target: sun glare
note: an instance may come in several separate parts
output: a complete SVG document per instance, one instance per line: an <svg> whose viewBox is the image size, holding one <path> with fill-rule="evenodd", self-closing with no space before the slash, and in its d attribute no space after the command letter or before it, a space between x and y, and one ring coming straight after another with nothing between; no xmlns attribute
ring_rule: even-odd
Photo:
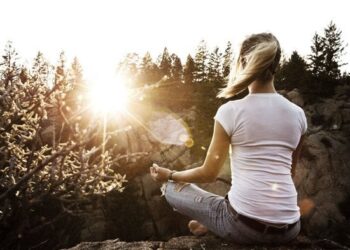
<svg viewBox="0 0 350 250"><path fill-rule="evenodd" d="M91 108L94 112L99 113L107 114L116 113L120 113L126 111L129 97L129 90L125 85L122 79L118 78L113 79L100 81L91 85L89 89L89 97Z"/></svg>

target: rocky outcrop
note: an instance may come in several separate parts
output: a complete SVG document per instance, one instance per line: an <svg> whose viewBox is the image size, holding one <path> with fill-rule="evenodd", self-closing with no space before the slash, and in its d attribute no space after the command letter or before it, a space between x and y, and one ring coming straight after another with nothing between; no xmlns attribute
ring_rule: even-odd
<svg viewBox="0 0 350 250"><path fill-rule="evenodd" d="M303 230L307 235L317 237L331 237L350 243L350 152L350 96L345 94L350 89L346 86L342 86L342 88L338 88L334 98L324 99L320 102L303 106L308 122L308 130L306 139L305 139L300 161L297 167L295 182L298 191L299 205L301 209L303 222ZM292 96L289 91L287 95Z"/></svg>
<svg viewBox="0 0 350 250"><path fill-rule="evenodd" d="M271 245L257 246L246 246L224 241L216 237L208 235L210 236L199 237L191 236L185 236L173 238L166 242L158 241L123 242L117 239L100 242L84 242L68 250L105 250L120 249L137 250L141 249L146 250L151 250L155 249L159 250L182 249L215 250L229 250L233 249L248 250L260 250L264 249L285 250L314 249L320 250L325 249L349 249L333 241L325 240L320 240L314 241L302 236L298 236L295 240L284 245L275 246Z"/></svg>
<svg viewBox="0 0 350 250"><path fill-rule="evenodd" d="M286 93L286 97L291 101L297 105L301 107L303 107L305 103L304 99L300 93L298 89L294 89L291 91Z"/></svg>
<svg viewBox="0 0 350 250"><path fill-rule="evenodd" d="M187 233L187 227L188 219L174 212L161 195L161 185L153 181L148 173L150 164L154 162L172 169L179 170L189 166L193 166L193 161L190 152L190 148L187 141L190 139L189 126L184 121L192 122L193 115L190 110L187 112L176 114L155 112L147 120L143 120L142 123L146 124L147 131L141 125L134 124L124 132L119 134L113 140L118 147L119 151L128 153L147 152L147 155L136 161L130 161L126 160L124 170L127 175L128 181L124 193L116 193L112 192L103 197L96 199L93 206L85 207L86 212L83 216L82 229L80 233L80 237L82 241L87 241L92 240L99 241L108 238L114 238L119 237L124 240L159 239L168 239L173 236ZM127 123L122 125L127 128Z"/></svg>
<svg viewBox="0 0 350 250"><path fill-rule="evenodd" d="M302 213L302 232L309 236L319 238L324 237L350 243L350 146L350 98L346 88L338 88L334 98L324 99L320 102L311 104L305 103L302 96L297 89L289 92L281 92L284 96L304 109L308 122L308 130L295 178L295 183L298 190L299 205ZM122 199L117 198L121 194L108 196L105 200L92 208L85 222L81 236L81 241L98 240L120 237L124 240L133 240L138 242L125 242L117 240L94 243L83 243L74 249L188 249L228 249L234 247L245 248L220 241L216 238L201 238L189 237L171 238L181 235L185 235L189 233L186 226L188 219L173 211L161 195L160 185L154 182L147 173L149 168L146 163L135 162L132 168L134 172ZM182 120L193 122L193 110L188 110L176 116L158 114L149 120L148 127L163 131L150 135L142 132L126 134L125 137L120 137L120 145L134 152L141 151L153 152L149 155L149 161L164 164L171 169L181 169L196 166L193 162L190 149L186 143L189 135L187 125ZM215 183L201 185L202 188L220 195L225 195L229 188L230 179L229 158L218 179ZM311 241L306 238L298 238L297 242L275 249L326 248L326 241ZM141 242L137 241L144 239L170 240L165 242L155 241ZM171 131L175 132L169 135Z"/></svg>

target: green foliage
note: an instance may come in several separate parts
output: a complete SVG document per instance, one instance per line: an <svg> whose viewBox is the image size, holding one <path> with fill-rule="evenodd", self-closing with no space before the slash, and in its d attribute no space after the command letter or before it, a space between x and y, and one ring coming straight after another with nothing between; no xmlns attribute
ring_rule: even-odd
<svg viewBox="0 0 350 250"><path fill-rule="evenodd" d="M332 21L324 30L324 56L325 54L324 63L324 68L325 72L329 78L338 79L341 77L340 71L340 67L344 65L341 60L345 48L344 43L341 38L342 30L341 32Z"/></svg>
<svg viewBox="0 0 350 250"><path fill-rule="evenodd" d="M309 67L313 75L313 76L318 78L322 76L322 75L325 71L324 63L325 59L324 51L325 47L324 42L324 38L320 37L316 32L313 38L313 44L311 45L311 49L312 53L309 57L310 62Z"/></svg>
<svg viewBox="0 0 350 250"><path fill-rule="evenodd" d="M276 84L276 88L280 89L291 90L295 88L302 89L307 88L311 80L311 76L307 69L307 64L305 60L295 51L294 51L289 59L289 60L283 62L279 70L275 80Z"/></svg>
<svg viewBox="0 0 350 250"><path fill-rule="evenodd" d="M163 78L165 75L165 77L170 78L171 74L171 59L167 48L165 47L161 56L161 58L159 68Z"/></svg>
<svg viewBox="0 0 350 250"><path fill-rule="evenodd" d="M145 85L146 84L151 84L156 82L160 80L161 76L161 74L159 68L152 60L152 58L149 52L146 52L146 53L142 59L139 72L139 81L141 86Z"/></svg>
<svg viewBox="0 0 350 250"><path fill-rule="evenodd" d="M313 98L311 99L317 99L317 97L328 97L333 95L335 88L342 83L340 67L346 64L342 64L342 57L344 53L345 47L344 43L341 38L342 33L333 22L331 22L324 30L324 35L322 36L316 33L313 38L311 49L312 52L309 56L309 67L312 77L308 88L304 90L304 93Z"/></svg>
<svg viewBox="0 0 350 250"><path fill-rule="evenodd" d="M139 80L138 82L139 71L139 67L140 59L138 54L136 53L128 53L124 59L120 62L117 68L117 71L122 75L127 76L127 80L128 78L130 80L126 83L131 87L139 87L139 85L143 86L143 83L140 84Z"/></svg>
<svg viewBox="0 0 350 250"><path fill-rule="evenodd" d="M182 82L183 74L183 67L180 59L177 55L173 53L171 56L171 79L178 82Z"/></svg>
<svg viewBox="0 0 350 250"><path fill-rule="evenodd" d="M223 67L222 70L223 77L227 80L227 79L229 75L232 62L233 58L232 57L233 52L232 51L232 45L230 41L228 41L227 46L224 53L223 57L224 59L222 67Z"/></svg>
<svg viewBox="0 0 350 250"><path fill-rule="evenodd" d="M320 98L332 96L337 86L347 84L347 80L348 74L344 73L341 76L341 66L346 65L341 62L345 47L346 47L341 39L341 32L332 21L324 30L324 35L322 36L316 33L313 37L311 48L312 53L308 57L308 62L306 62L295 50L289 59L284 58L279 69L276 73L275 78L276 88L279 89L291 90L295 88L298 88L307 102L315 102Z"/></svg>
<svg viewBox="0 0 350 250"><path fill-rule="evenodd" d="M208 62L208 53L206 43L203 39L198 45L194 60L195 64L194 79L193 79L195 83L204 83L207 81L208 67L207 60Z"/></svg>
<svg viewBox="0 0 350 250"><path fill-rule="evenodd" d="M214 83L218 87L223 87L221 86L223 83L222 66L222 53L220 52L218 47L216 47L210 54L209 62L208 67L209 65L208 76L208 81Z"/></svg>
<svg viewBox="0 0 350 250"><path fill-rule="evenodd" d="M191 55L189 54L187 57L186 64L184 68L184 80L185 84L192 84L194 80L195 64L193 59Z"/></svg>

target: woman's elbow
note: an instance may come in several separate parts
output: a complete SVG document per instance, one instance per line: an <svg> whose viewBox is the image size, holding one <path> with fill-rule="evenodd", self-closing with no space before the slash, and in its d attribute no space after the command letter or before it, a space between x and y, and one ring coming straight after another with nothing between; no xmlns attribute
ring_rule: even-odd
<svg viewBox="0 0 350 250"><path fill-rule="evenodd" d="M215 182L217 178L217 176L216 175L212 175L208 177L207 180L208 183Z"/></svg>
<svg viewBox="0 0 350 250"><path fill-rule="evenodd" d="M206 172L205 177L205 182L209 183L214 182L216 181L217 177L217 173L215 172Z"/></svg>
<svg viewBox="0 0 350 250"><path fill-rule="evenodd" d="M217 171L213 171L213 170L204 165L204 166L201 167L201 180L202 178L201 182L206 183L208 183L216 181L217 175L218 175Z"/></svg>

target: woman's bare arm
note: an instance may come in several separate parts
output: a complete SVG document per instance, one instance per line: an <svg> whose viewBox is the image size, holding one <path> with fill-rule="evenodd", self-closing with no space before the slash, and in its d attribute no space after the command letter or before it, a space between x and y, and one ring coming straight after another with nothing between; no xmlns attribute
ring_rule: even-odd
<svg viewBox="0 0 350 250"><path fill-rule="evenodd" d="M197 183L210 182L215 181L216 178L225 161L228 151L230 143L230 139L229 137L219 122L215 121L213 135L207 154L203 165L199 167L192 169L184 171L174 173L172 177L174 181L181 182L193 182Z"/></svg>
<svg viewBox="0 0 350 250"><path fill-rule="evenodd" d="M230 143L230 139L229 137L221 125L215 120L213 136L203 165L199 167L192 169L187 170L173 173L172 178L174 181L181 182L187 182L202 183L215 181L216 178L226 158ZM171 172L169 169L157 166L153 166L150 170L151 175L154 180L157 181L163 182L167 181L169 176Z"/></svg>

